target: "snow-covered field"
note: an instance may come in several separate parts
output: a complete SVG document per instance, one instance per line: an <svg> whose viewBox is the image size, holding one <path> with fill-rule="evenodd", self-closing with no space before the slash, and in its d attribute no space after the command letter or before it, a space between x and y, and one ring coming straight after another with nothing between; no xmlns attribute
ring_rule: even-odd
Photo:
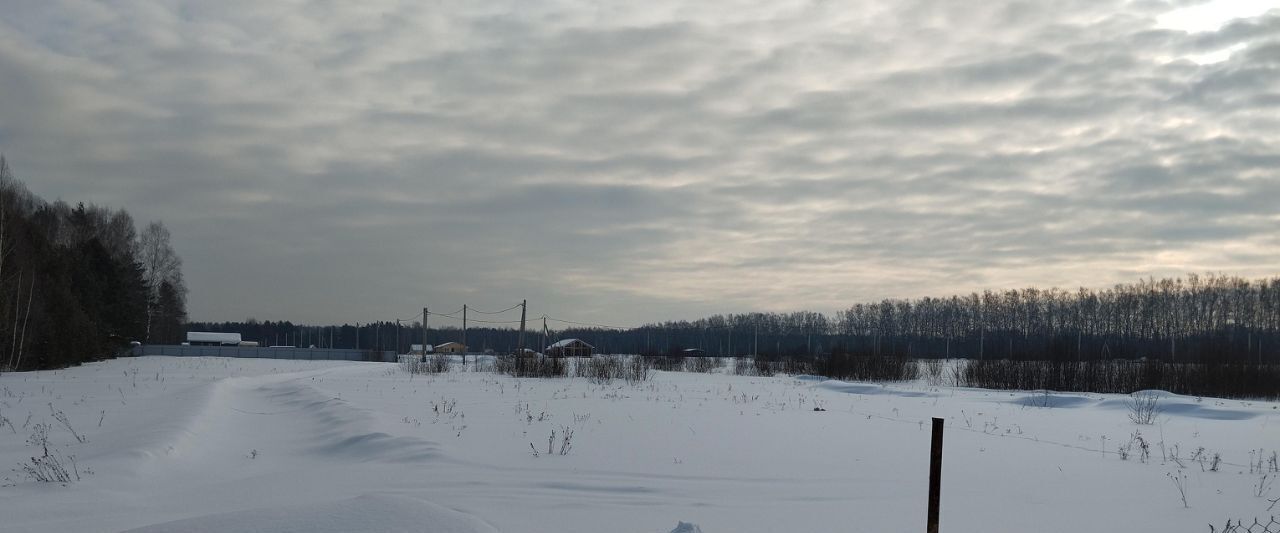
<svg viewBox="0 0 1280 533"><path fill-rule="evenodd" d="M1131 423L1124 396L990 391L909 384L886 386L795 378L656 372L649 382L596 384L580 378L518 379L478 371L411 376L393 364L311 361L150 357L113 360L60 371L0 374L0 531L343 531L670 532L683 520L706 532L921 531L925 526L930 416L947 419L941 515L943 532L1208 531L1208 524L1280 514L1280 505L1267 511L1280 486L1257 488L1273 452L1280 448L1280 411L1276 403L1163 396L1155 425ZM68 484L33 482L20 467L44 452L29 442L34 427L50 423L50 452L74 463L80 479ZM1186 509L1174 480L1185 477ZM1150 447L1145 462L1135 433ZM1127 460L1117 450L1133 442Z"/></svg>

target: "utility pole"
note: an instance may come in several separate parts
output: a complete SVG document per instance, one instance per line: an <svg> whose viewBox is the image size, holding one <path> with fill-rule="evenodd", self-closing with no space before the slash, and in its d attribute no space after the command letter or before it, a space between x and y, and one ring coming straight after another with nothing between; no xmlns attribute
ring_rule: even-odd
<svg viewBox="0 0 1280 533"><path fill-rule="evenodd" d="M525 340L524 340L526 324L527 301L527 300L522 300L521 307L520 331L519 333L517 347L517 356L524 356L525 344Z"/></svg>
<svg viewBox="0 0 1280 533"><path fill-rule="evenodd" d="M422 362L426 362L426 349L427 343L426 344L427 335L429 310L426 306L423 309L422 334Z"/></svg>
<svg viewBox="0 0 1280 533"><path fill-rule="evenodd" d="M543 351L546 351L548 330L547 325L547 317L544 315L542 318L542 337Z"/></svg>

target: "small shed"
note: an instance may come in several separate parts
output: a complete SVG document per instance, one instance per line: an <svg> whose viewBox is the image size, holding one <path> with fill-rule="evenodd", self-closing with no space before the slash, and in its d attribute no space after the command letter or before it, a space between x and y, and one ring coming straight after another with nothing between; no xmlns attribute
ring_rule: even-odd
<svg viewBox="0 0 1280 533"><path fill-rule="evenodd" d="M594 348L593 346L579 339L573 338L560 340L546 348L545 352L547 356L556 357L588 357L592 355Z"/></svg>
<svg viewBox="0 0 1280 533"><path fill-rule="evenodd" d="M409 354L414 355L420 355L432 353L434 349L432 345L415 344L411 344L410 347Z"/></svg>
<svg viewBox="0 0 1280 533"><path fill-rule="evenodd" d="M434 346L434 353L459 354L467 354L467 347L461 343L453 342L448 342L440 344Z"/></svg>

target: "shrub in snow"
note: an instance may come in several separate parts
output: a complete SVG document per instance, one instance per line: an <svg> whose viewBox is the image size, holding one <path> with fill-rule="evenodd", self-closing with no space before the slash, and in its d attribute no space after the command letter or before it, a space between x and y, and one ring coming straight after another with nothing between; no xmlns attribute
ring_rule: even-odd
<svg viewBox="0 0 1280 533"><path fill-rule="evenodd" d="M647 381L651 375L652 363L649 359L641 356L618 356L596 356L588 359L579 360L575 368L575 376L584 377L595 383L604 384L616 379L622 379L629 384Z"/></svg>
<svg viewBox="0 0 1280 533"><path fill-rule="evenodd" d="M782 364L779 362L772 362L759 358L734 358L733 372L735 375L748 376L756 376L767 377L772 376L779 371Z"/></svg>
<svg viewBox="0 0 1280 533"><path fill-rule="evenodd" d="M1139 425L1152 425L1160 412L1159 403L1159 396L1157 392L1153 391L1142 391L1131 394L1129 399L1126 403L1128 410L1130 420Z"/></svg>
<svg viewBox="0 0 1280 533"><path fill-rule="evenodd" d="M21 464L22 471L30 478L39 482L52 482L67 483L76 480L80 479L78 470L75 466L74 456L67 458L56 452L51 453L49 449L48 433L50 426L44 423L37 423L32 428L33 433L28 439L28 444L40 447L43 453L41 457L32 457L30 462ZM64 462L69 462L72 466L71 471L67 469Z"/></svg>
<svg viewBox="0 0 1280 533"><path fill-rule="evenodd" d="M556 358L539 355L537 356L500 356L495 358L493 368L494 372L515 377L564 377L568 375L569 366L563 358Z"/></svg>
<svg viewBox="0 0 1280 533"><path fill-rule="evenodd" d="M1165 474L1173 482L1179 492L1180 498L1184 508L1189 508L1186 496L1187 478L1184 472L1179 471L1177 475L1170 473Z"/></svg>
<svg viewBox="0 0 1280 533"><path fill-rule="evenodd" d="M650 358L652 366L655 370L666 371L683 371L686 357L680 356L660 356Z"/></svg>
<svg viewBox="0 0 1280 533"><path fill-rule="evenodd" d="M723 360L719 358L705 357L689 357L683 359L683 371L697 373L708 373L713 372L723 367Z"/></svg>
<svg viewBox="0 0 1280 533"><path fill-rule="evenodd" d="M447 354L433 354L422 358L416 357L406 357L402 358L401 363L402 368L407 372L411 374L435 374L448 372L450 368Z"/></svg>
<svg viewBox="0 0 1280 533"><path fill-rule="evenodd" d="M72 426L67 416L61 411L54 411L51 402L49 405L55 419L67 429L78 442L83 443L87 442L87 438L79 434Z"/></svg>
<svg viewBox="0 0 1280 533"><path fill-rule="evenodd" d="M814 373L815 366L809 359L791 358L785 358L778 362L773 364L777 371L785 374L794 375L810 374Z"/></svg>
<svg viewBox="0 0 1280 533"><path fill-rule="evenodd" d="M927 359L920 361L921 371L923 374L927 384L931 386L941 386L943 383L943 375L945 367L945 360L937 359Z"/></svg>
<svg viewBox="0 0 1280 533"><path fill-rule="evenodd" d="M548 438L547 443L546 456L557 455L566 456L572 448L573 429L562 425L559 433L553 429ZM541 455L536 447L530 442L533 457L540 457ZM559 446L558 453L556 446L558 441ZM556 440L559 435L560 441Z"/></svg>
<svg viewBox="0 0 1280 533"><path fill-rule="evenodd" d="M816 361L813 370L820 375L841 380L881 382L892 381L909 381L919 377L920 367L916 361L900 357L892 357L838 352Z"/></svg>
<svg viewBox="0 0 1280 533"><path fill-rule="evenodd" d="M1123 393L1145 389L1158 389L1186 395L1246 398L1275 398L1280 377L1280 365L1254 365L1219 362L1205 363L1172 363L1153 360L1138 362L1122 360L1087 360L1083 361L1057 360L1015 360L987 359L966 361L962 370L955 375L954 386L1010 390L1036 390L1043 389L1080 392Z"/></svg>

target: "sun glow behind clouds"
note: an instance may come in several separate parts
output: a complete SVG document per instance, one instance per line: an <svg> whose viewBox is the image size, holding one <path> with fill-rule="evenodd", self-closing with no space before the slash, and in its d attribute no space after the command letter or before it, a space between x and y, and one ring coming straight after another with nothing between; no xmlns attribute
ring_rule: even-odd
<svg viewBox="0 0 1280 533"><path fill-rule="evenodd" d="M1162 15L1157 18L1157 28L1184 31L1190 33L1217 31L1232 21L1239 19L1259 16L1278 6L1273 0L1216 0L1171 11ZM1246 48L1246 43L1237 43L1230 46L1204 53L1162 59L1163 62L1185 59L1200 65L1207 65L1226 61L1233 54Z"/></svg>
<svg viewBox="0 0 1280 533"><path fill-rule="evenodd" d="M1180 30L1192 33L1217 30L1232 20L1257 16L1280 6L1273 0L1215 0L1209 2L1195 5L1168 12L1157 18L1157 26L1164 29Z"/></svg>
<svg viewBox="0 0 1280 533"><path fill-rule="evenodd" d="M1187 59L1198 64L1204 65L1222 62L1230 58L1232 54L1248 47L1245 43L1238 43L1230 47L1203 54L1199 54L1186 56Z"/></svg>

